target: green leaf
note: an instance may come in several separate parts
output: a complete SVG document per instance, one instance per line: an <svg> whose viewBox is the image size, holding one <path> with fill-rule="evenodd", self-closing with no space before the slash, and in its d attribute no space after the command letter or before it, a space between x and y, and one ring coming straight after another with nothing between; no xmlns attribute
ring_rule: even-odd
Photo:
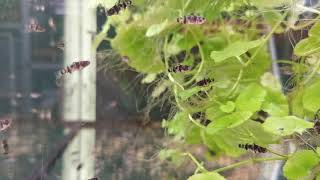
<svg viewBox="0 0 320 180"><path fill-rule="evenodd" d="M244 111L256 112L256 111L260 110L262 103L264 100L267 93L266 90L259 85L255 83L252 83L243 90L241 94L237 97L236 102L235 101L237 110Z"/></svg>
<svg viewBox="0 0 320 180"><path fill-rule="evenodd" d="M270 89L274 91L281 91L281 85L277 78L271 73L270 72L266 72L266 74L265 72L261 78L261 84L265 87Z"/></svg>
<svg viewBox="0 0 320 180"><path fill-rule="evenodd" d="M168 20L166 19L165 21L159 24L155 24L150 26L147 31L146 34L147 37L151 37L157 35L163 31L167 26L168 24Z"/></svg>
<svg viewBox="0 0 320 180"><path fill-rule="evenodd" d="M219 107L221 111L226 112L224 113L229 113L234 111L235 107L235 103L231 101L229 101L225 104L219 106L221 107Z"/></svg>
<svg viewBox="0 0 320 180"><path fill-rule="evenodd" d="M316 151L318 155L319 157L320 155L320 147L317 147Z"/></svg>
<svg viewBox="0 0 320 180"><path fill-rule="evenodd" d="M205 112L208 119L212 121L216 120L216 119L221 117L225 115L227 115L222 111L221 111L219 107L221 105L216 104L206 109L206 112Z"/></svg>
<svg viewBox="0 0 320 180"><path fill-rule="evenodd" d="M170 81L164 80L165 81L160 81L155 88L154 87L152 94L151 92L151 97L155 98L160 96L164 91L165 93L165 91L170 85Z"/></svg>
<svg viewBox="0 0 320 180"><path fill-rule="evenodd" d="M186 135L185 139L187 143L192 144L198 144L202 143L202 139L200 134L201 130L198 126L194 125L191 126L193 127L188 128L185 133L186 133Z"/></svg>
<svg viewBox="0 0 320 180"><path fill-rule="evenodd" d="M136 26L130 25L132 26L122 28L118 28L117 36L111 41L112 47L118 51L121 55L128 56L130 60L128 65L134 68L138 71L142 73L157 73L162 72L165 68L164 64L161 60L161 56L158 52L158 45L153 38L149 38L145 37L145 31L146 33L145 27L140 26Z"/></svg>
<svg viewBox="0 0 320 180"><path fill-rule="evenodd" d="M189 89L181 91L178 92L178 96L180 97L182 101L186 100L201 90L201 87L197 86L193 87Z"/></svg>
<svg viewBox="0 0 320 180"><path fill-rule="evenodd" d="M291 0L255 0L250 2L252 3L252 4L259 7L263 8L264 7L273 7L285 5L289 5L291 2Z"/></svg>
<svg viewBox="0 0 320 180"><path fill-rule="evenodd" d="M219 174L214 172L210 172L206 173L196 174L189 177L188 180L225 180L225 178Z"/></svg>
<svg viewBox="0 0 320 180"><path fill-rule="evenodd" d="M304 90L300 88L297 88L292 92L287 95L289 100L291 110L293 115L299 116L302 117L305 115L305 111L303 107L303 100Z"/></svg>
<svg viewBox="0 0 320 180"><path fill-rule="evenodd" d="M304 92L302 101L303 103L303 107L309 111L314 112L316 112L319 108L320 110L320 81L318 81L316 82L310 86L306 87L306 88Z"/></svg>
<svg viewBox="0 0 320 180"><path fill-rule="evenodd" d="M221 153L222 151L218 146L216 143L215 139L212 137L213 136L209 134L204 131L202 131L201 135L203 144L207 146L208 148L209 149L219 155L220 151Z"/></svg>
<svg viewBox="0 0 320 180"><path fill-rule="evenodd" d="M188 31L182 36L180 34L180 39L177 43L177 44L180 48L184 50L188 50L195 46L199 42L203 39L204 36L202 30L200 28L194 27L190 27ZM179 37L178 35L177 37Z"/></svg>
<svg viewBox="0 0 320 180"><path fill-rule="evenodd" d="M238 41L231 44L222 50L220 51L212 51L210 57L213 59L218 63L223 61L227 59L227 58L239 56L243 54L249 50L258 46L262 43L262 40L256 40L254 41L248 41L250 42L242 41Z"/></svg>
<svg viewBox="0 0 320 180"><path fill-rule="evenodd" d="M298 180L308 176L311 172L312 168L319 163L319 157L311 150L303 150L295 153L291 156L289 158L285 164L285 166L283 168L284 173L285 177L286 177L291 180Z"/></svg>
<svg viewBox="0 0 320 180"><path fill-rule="evenodd" d="M263 12L263 14L267 22L273 27L281 20L282 20L282 16L280 12L276 11L265 11L267 12ZM280 33L284 32L285 28L284 28L280 26L278 26L275 31L275 33Z"/></svg>
<svg viewBox="0 0 320 180"><path fill-rule="evenodd" d="M152 73L150 74L149 74L142 79L141 83L144 84L144 83L148 84L152 82L156 79L157 75L158 74Z"/></svg>
<svg viewBox="0 0 320 180"><path fill-rule="evenodd" d="M313 126L313 123L309 122L294 116L287 116L283 117L271 117L267 118L265 122L263 124L264 129L270 132L278 135L285 136L290 135L296 132L301 134L305 129L314 127Z"/></svg>
<svg viewBox="0 0 320 180"><path fill-rule="evenodd" d="M185 136L185 132L189 126L190 124L188 117L188 114L184 112L178 112L174 117L172 120L162 122L163 126L163 127L167 128L168 133L172 135L175 135L177 139L184 138Z"/></svg>
<svg viewBox="0 0 320 180"><path fill-rule="evenodd" d="M317 36L315 37L320 38L320 22L317 22L317 23L313 25L311 29L309 31L309 36Z"/></svg>
<svg viewBox="0 0 320 180"><path fill-rule="evenodd" d="M307 56L317 52L319 52L320 48L320 38L318 37L310 37L305 39L304 39L299 42L295 47L294 50L294 54L298 56Z"/></svg>
<svg viewBox="0 0 320 180"><path fill-rule="evenodd" d="M218 132L227 128L232 128L237 126L243 123L249 119L252 115L253 113L248 111L244 111L242 112L235 112L231 114L227 115L217 119L209 124L206 128L206 132L210 134L214 134Z"/></svg>
<svg viewBox="0 0 320 180"><path fill-rule="evenodd" d="M289 107L288 102L286 97L281 91L281 90L274 91L270 90L267 90L267 95L264 102L263 103L261 109L271 115L279 117L286 116L289 114Z"/></svg>
<svg viewBox="0 0 320 180"><path fill-rule="evenodd" d="M174 165L178 166L182 164L184 160L183 156L180 154L183 154L179 151L174 149L162 149L159 153L158 158L159 156L159 159L163 161L166 160L170 160Z"/></svg>
<svg viewBox="0 0 320 180"><path fill-rule="evenodd" d="M253 121L246 121L246 122L234 128L229 128L214 134L204 133L203 140L208 148L216 153L221 153L221 151L230 156L237 156L247 152L242 149L238 148L238 144L257 144L261 146L267 146L268 144L272 144L277 142L279 138L278 136L264 130L261 123Z"/></svg>

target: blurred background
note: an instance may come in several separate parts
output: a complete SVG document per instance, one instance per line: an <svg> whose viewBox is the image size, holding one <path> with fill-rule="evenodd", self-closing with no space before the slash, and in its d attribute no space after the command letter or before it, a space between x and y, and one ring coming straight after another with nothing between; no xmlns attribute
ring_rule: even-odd
<svg viewBox="0 0 320 180"><path fill-rule="evenodd" d="M85 180L95 177L104 180L130 180L185 179L194 172L195 166L188 160L178 167L160 161L157 157L159 151L170 143L161 127L161 119L168 117L169 107L160 108L162 104L154 104L147 99L148 87L138 85L142 78L136 73L127 69L121 69L122 65L118 63L109 65L107 71L102 62L113 60L104 58L104 54L108 53L111 47L109 43L105 41L95 48L92 44L96 34L101 30L107 18L104 12L94 3L83 0L0 0L0 118L8 116L14 117L10 128L0 133L1 141L8 140L9 154L0 154L0 180L40 179L59 180ZM270 45L272 53L277 59L290 59L292 50L290 42L285 41L288 35L278 35ZM91 64L86 68L63 79L62 86L57 86L55 72L79 60L90 60ZM229 179L257 179L262 167L257 165L253 165L229 171L224 174ZM232 163L231 159L224 157L212 161L211 167L218 167ZM37 25L38 29L45 28L45 32L27 32L30 24ZM203 154L203 147L193 146L189 148L197 155ZM303 32L291 32L295 39L303 38ZM106 33L106 38L114 36L115 32L112 28ZM280 77L285 81L288 77L283 73ZM279 69L275 68L279 76ZM283 47L278 49L274 46Z"/></svg>

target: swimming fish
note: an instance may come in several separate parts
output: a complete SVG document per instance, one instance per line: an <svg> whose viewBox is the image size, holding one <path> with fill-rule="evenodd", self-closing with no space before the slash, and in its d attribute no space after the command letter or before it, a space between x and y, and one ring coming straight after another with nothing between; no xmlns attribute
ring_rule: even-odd
<svg viewBox="0 0 320 180"><path fill-rule="evenodd" d="M26 31L30 33L33 32L44 32L47 30L41 26L35 18L31 18L29 24L26 25Z"/></svg>
<svg viewBox="0 0 320 180"><path fill-rule="evenodd" d="M206 86L215 80L213 79L204 79L202 80L197 82L196 84L199 86Z"/></svg>
<svg viewBox="0 0 320 180"><path fill-rule="evenodd" d="M73 62L70 66L68 66L55 73L57 82L56 82L59 87L59 81L65 74L70 73L70 74L76 71L80 71L81 70L90 64L90 61L81 61L77 62Z"/></svg>
<svg viewBox="0 0 320 180"><path fill-rule="evenodd" d="M192 14L190 15L179 17L177 18L177 22L181 24L202 24L206 22L206 19L204 17L197 15Z"/></svg>
<svg viewBox="0 0 320 180"><path fill-rule="evenodd" d="M4 131L6 129L11 126L12 120L12 118L8 117L6 118L0 119L0 131Z"/></svg>
<svg viewBox="0 0 320 180"><path fill-rule="evenodd" d="M59 41L61 42L57 42L55 43L55 47L63 51L65 46L64 43L65 42Z"/></svg>
<svg viewBox="0 0 320 180"><path fill-rule="evenodd" d="M125 9L132 4L132 1L131 0L127 0L129 1L119 2L115 5L109 9L107 11L107 15L110 16L114 15L119 14L120 11Z"/></svg>
<svg viewBox="0 0 320 180"><path fill-rule="evenodd" d="M178 65L174 67L173 68L168 70L170 72L176 72L174 73L179 72L185 72L190 70L190 67L185 65Z"/></svg>
<svg viewBox="0 0 320 180"><path fill-rule="evenodd" d="M9 154L9 147L8 143L6 139L5 138L2 142L3 147L4 151L4 154Z"/></svg>

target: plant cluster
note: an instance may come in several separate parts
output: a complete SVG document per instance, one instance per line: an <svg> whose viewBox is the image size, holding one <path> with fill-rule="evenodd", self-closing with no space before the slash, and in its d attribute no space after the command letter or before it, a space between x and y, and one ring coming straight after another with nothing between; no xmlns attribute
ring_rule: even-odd
<svg viewBox="0 0 320 180"><path fill-rule="evenodd" d="M139 73L145 75L144 82L151 83L157 80L151 98L156 99L165 98L169 99L173 108L172 113L162 124L168 134L172 136L174 140L184 144L202 144L217 155L222 154L237 157L247 152L244 148L239 148L239 144L250 144L268 152L274 156L250 159L218 169L208 170L183 146L175 150L171 149L161 151L160 156L163 159L177 160L178 157L189 157L198 167L190 180L223 179L219 172L250 163L278 160L286 161L283 168L284 174L288 179L298 179L319 176L320 149L313 139L319 136L314 130L314 114L320 107L320 81L319 77L320 55L320 33L319 10L290 0L172 0L168 1L158 0L135 0L131 8L118 15L109 18L101 33L96 36L95 43L96 47L102 40L109 40L113 48L122 56L128 57L128 65ZM282 34L292 31L310 29L307 36L298 43L293 45L294 53L292 60L277 61L290 67L291 78L288 80L291 87L282 87L280 82L271 72L271 55L268 49L268 41L275 34ZM282 144L286 141L297 142L302 140L306 146L297 149L293 154L280 154L267 147L271 144ZM202 15L206 19L206 23L199 25L189 25L177 23L176 18L194 13ZM113 39L105 38L105 34L112 24L115 28L117 34ZM189 66L186 71L171 71L178 65ZM197 83L206 79L211 81L201 86Z"/></svg>

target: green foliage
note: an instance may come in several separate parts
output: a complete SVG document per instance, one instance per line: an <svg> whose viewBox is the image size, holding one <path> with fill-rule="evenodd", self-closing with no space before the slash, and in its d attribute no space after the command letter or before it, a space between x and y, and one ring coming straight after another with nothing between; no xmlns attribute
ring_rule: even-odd
<svg viewBox="0 0 320 180"><path fill-rule="evenodd" d="M136 69L137 71L145 73L155 73L163 71L165 65L161 61L160 55L158 54L156 44L154 43L155 39L151 39L144 36L146 32L146 28L137 26L131 26L126 28L120 29L116 37L112 42L112 47L118 50L120 53L129 57L129 65Z"/></svg>
<svg viewBox="0 0 320 180"><path fill-rule="evenodd" d="M168 21L166 20L160 24L155 24L149 27L146 33L147 38L148 37L151 37L156 35L162 32L166 27L168 23Z"/></svg>
<svg viewBox="0 0 320 180"><path fill-rule="evenodd" d="M189 125L190 125L189 123L188 114L183 112L179 112L181 113L177 113L172 120L169 121L163 120L162 124L162 128L163 127L168 129L168 133L174 135L178 138L182 138L185 137L185 132Z"/></svg>
<svg viewBox="0 0 320 180"><path fill-rule="evenodd" d="M236 100L236 106L237 110L244 111L255 112L261 109L262 102L263 102L267 93L265 89L263 89L260 85L256 84L251 84L247 86L238 97Z"/></svg>
<svg viewBox="0 0 320 180"><path fill-rule="evenodd" d="M289 158L286 163L284 167L284 175L290 180L298 180L304 178L308 176L312 170L313 167L319 163L319 156L311 150L303 150L295 153L291 156Z"/></svg>
<svg viewBox="0 0 320 180"><path fill-rule="evenodd" d="M205 133L203 137L206 146L207 146L213 151L217 153L222 152L230 156L238 156L246 152L242 149L238 148L238 144L252 144L254 143L263 146L277 142L278 136L268 132L264 129L260 123L253 121L248 121L234 128L229 128L224 130L217 133Z"/></svg>
<svg viewBox="0 0 320 180"><path fill-rule="evenodd" d="M317 52L319 52L320 48L320 23L317 23L310 29L309 33L309 37L305 39L304 39L297 44L294 49L294 53L298 56L307 56Z"/></svg>
<svg viewBox="0 0 320 180"><path fill-rule="evenodd" d="M139 73L146 75L142 83L158 82L154 88L150 98L159 99L166 95L170 100L170 105L175 109L172 116L162 122L162 127L166 129L169 135L181 143L190 144L202 144L206 146L217 155L226 155L236 157L247 152L237 146L241 144L255 144L265 147L271 144L289 141L294 142L292 137L297 133L302 134L305 130L313 127L314 123L307 121L313 118L313 113L320 109L320 82L317 76L319 72L319 59L318 52L320 48L320 24L317 19L309 20L315 22L309 32L309 36L299 42L294 48L294 53L301 60L297 61L283 61L292 67L293 79L292 83L296 86L284 94L279 81L271 72L271 58L267 42L273 33L282 33L294 24L295 13L288 13L286 8L279 10L280 6L284 5L291 8L292 0L265 0L247 1L217 0L172 0L168 1L154 0L137 0L137 6L117 17L110 18L111 24L115 26L117 34L111 42L112 46L120 55L129 57L128 65ZM318 162L318 157L308 150L301 150L291 156L273 154L283 160L289 159L284 167L285 175L290 179L297 179L305 177ZM195 13L205 17L208 21L201 25L184 25L176 22L177 17L191 14ZM204 171L196 162L197 168L201 173L193 175L189 179L193 180L212 179L224 179L218 173ZM160 152L160 157L180 162L182 152L175 150L169 150ZM191 71L172 73L167 70L178 64L183 64L191 67ZM215 79L212 83L204 87L197 86L196 82L204 79ZM196 112L202 112L206 116L199 118L193 119L192 114ZM257 118L263 120L262 124L255 121ZM262 111L266 113L266 117L261 115ZM263 30L257 26L263 24ZM295 29L304 28L296 25Z"/></svg>
<svg viewBox="0 0 320 180"><path fill-rule="evenodd" d="M208 125L206 129L206 132L210 134L214 134L222 130L226 130L226 128L232 128L237 126L248 120L252 115L252 112L248 111L238 111L240 112L235 112L229 115L227 115L217 119L213 122Z"/></svg>
<svg viewBox="0 0 320 180"><path fill-rule="evenodd" d="M166 160L170 161L176 165L177 166L181 165L181 164L183 161L182 154L181 156L182 153L177 150L173 149L162 149L159 153L158 158L159 156L159 159L163 161Z"/></svg>
<svg viewBox="0 0 320 180"><path fill-rule="evenodd" d="M271 117L267 118L265 122L263 124L264 129L270 132L278 135L285 136L290 135L296 132L301 134L302 132L308 128L312 128L313 127L313 123L309 122L294 116L286 116L284 117Z"/></svg>
<svg viewBox="0 0 320 180"><path fill-rule="evenodd" d="M188 180L225 180L225 178L219 174L214 172L209 172L211 173L206 173L196 174L188 178Z"/></svg>
<svg viewBox="0 0 320 180"><path fill-rule="evenodd" d="M254 41L247 42L243 41L238 41L231 44L221 51L212 51L210 57L213 59L218 63L223 61L231 57L235 57L239 56L243 54L249 50L258 46L262 43L262 40L256 40Z"/></svg>
<svg viewBox="0 0 320 180"><path fill-rule="evenodd" d="M318 81L307 87L306 88L304 92L302 101L303 103L303 107L307 110L312 112L316 112L319 108L320 110L320 81Z"/></svg>
<svg viewBox="0 0 320 180"><path fill-rule="evenodd" d="M231 101L229 101L225 104L219 106L221 107L219 107L222 112L229 113L233 112L235 108L235 103Z"/></svg>

